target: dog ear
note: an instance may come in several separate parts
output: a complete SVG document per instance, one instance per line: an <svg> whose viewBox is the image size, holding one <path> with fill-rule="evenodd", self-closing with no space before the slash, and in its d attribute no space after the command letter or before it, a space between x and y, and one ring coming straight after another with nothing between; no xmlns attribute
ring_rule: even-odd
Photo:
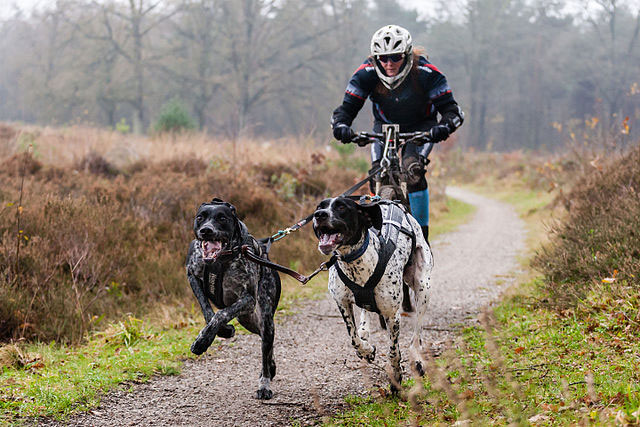
<svg viewBox="0 0 640 427"><path fill-rule="evenodd" d="M369 226L381 230L383 223L382 212L380 207L378 204L364 205L358 204L358 210L363 213L363 216L368 220Z"/></svg>

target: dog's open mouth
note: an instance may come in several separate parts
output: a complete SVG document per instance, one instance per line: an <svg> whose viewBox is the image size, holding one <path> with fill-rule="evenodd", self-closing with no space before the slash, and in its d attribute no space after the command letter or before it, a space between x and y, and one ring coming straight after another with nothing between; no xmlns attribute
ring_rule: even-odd
<svg viewBox="0 0 640 427"><path fill-rule="evenodd" d="M327 255L333 252L343 241L344 237L342 233L321 230L318 234L319 241L318 246L319 250L324 254Z"/></svg>
<svg viewBox="0 0 640 427"><path fill-rule="evenodd" d="M225 245L225 241L205 241L201 241L201 246L203 254L203 258L206 260L215 260Z"/></svg>

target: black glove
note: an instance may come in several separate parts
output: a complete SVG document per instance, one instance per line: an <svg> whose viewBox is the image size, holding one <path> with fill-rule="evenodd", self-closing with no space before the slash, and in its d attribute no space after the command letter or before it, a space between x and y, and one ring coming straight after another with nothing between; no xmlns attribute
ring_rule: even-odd
<svg viewBox="0 0 640 427"><path fill-rule="evenodd" d="M447 139L450 134L450 130L448 126L443 124L440 124L435 126L430 129L430 134L431 142L439 142Z"/></svg>
<svg viewBox="0 0 640 427"><path fill-rule="evenodd" d="M355 135L352 129L347 125L343 124L339 124L333 128L333 134L335 138L340 141L344 144L350 143Z"/></svg>

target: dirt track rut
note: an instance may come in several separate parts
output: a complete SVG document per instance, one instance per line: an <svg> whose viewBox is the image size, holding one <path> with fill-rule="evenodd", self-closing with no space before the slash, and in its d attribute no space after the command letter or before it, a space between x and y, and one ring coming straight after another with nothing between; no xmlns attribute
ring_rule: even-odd
<svg viewBox="0 0 640 427"><path fill-rule="evenodd" d="M328 296L322 300L305 302L276 326L275 356L278 372L272 384L274 398L266 403L253 399L260 368L260 339L252 335L237 336L230 340L217 340L207 354L197 360L186 362L179 376L157 378L145 384L136 385L133 392L118 391L106 396L99 408L66 421L63 425L248 425L288 425L295 422L305 425L317 422L323 415L330 415L345 408L344 395L365 394L373 387L386 384L385 371L387 340L381 331L375 332L372 339L379 349L375 363L367 366L357 359L335 305ZM458 188L448 188L447 194L477 207L477 211L470 222L432 242L435 258L435 267L433 272L431 308L423 336L428 347L437 352L451 335L452 325L473 320L479 309L496 298L509 282L509 278L518 267L516 257L524 247L525 227L510 206ZM403 364L406 368L409 328L403 328Z"/></svg>

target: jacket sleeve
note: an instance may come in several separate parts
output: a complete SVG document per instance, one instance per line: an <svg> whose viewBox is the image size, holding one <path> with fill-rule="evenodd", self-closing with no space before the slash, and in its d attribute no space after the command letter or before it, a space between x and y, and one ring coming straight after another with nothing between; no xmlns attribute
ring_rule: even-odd
<svg viewBox="0 0 640 427"><path fill-rule="evenodd" d="M342 104L333 111L331 123L333 129L340 124L350 126L367 99L371 92L370 75L373 70L372 65L367 60L357 69L349 81L345 92Z"/></svg>
<svg viewBox="0 0 640 427"><path fill-rule="evenodd" d="M444 124L448 125L451 132L453 132L462 125L464 118L464 114L454 98L451 90L445 77L436 67L428 63L424 65L429 71L425 88L431 102L435 107L441 117L439 124Z"/></svg>

